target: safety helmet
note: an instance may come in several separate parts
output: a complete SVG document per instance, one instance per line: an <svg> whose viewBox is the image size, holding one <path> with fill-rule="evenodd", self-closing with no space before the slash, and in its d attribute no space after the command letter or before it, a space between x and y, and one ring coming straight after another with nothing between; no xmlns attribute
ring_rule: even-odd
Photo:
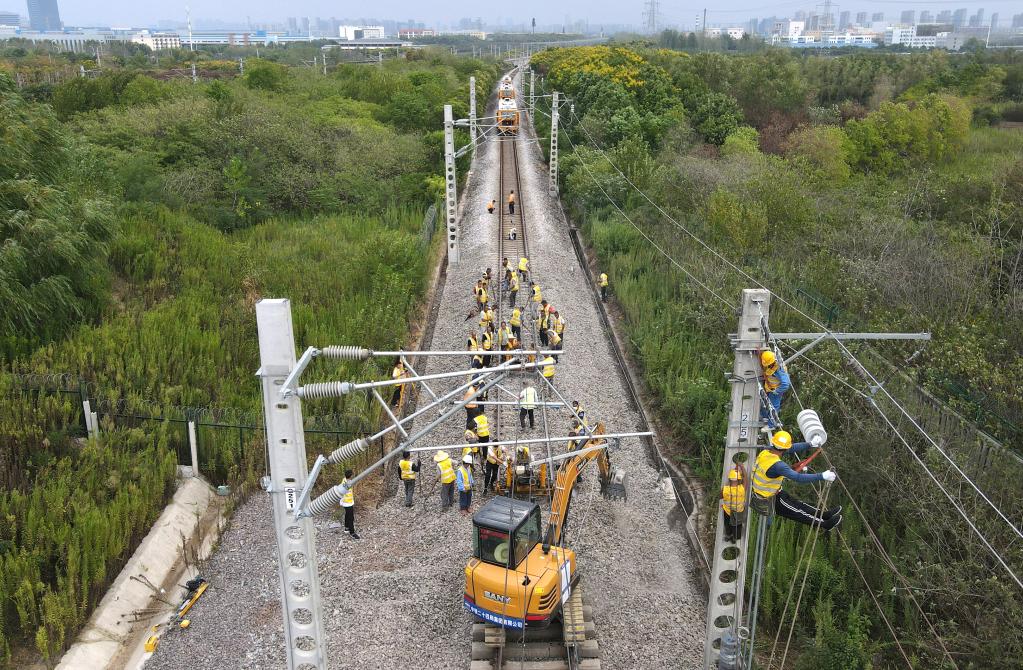
<svg viewBox="0 0 1023 670"><path fill-rule="evenodd" d="M434 461L438 463L448 459L450 457L446 451L441 450L434 455Z"/></svg>
<svg viewBox="0 0 1023 670"><path fill-rule="evenodd" d="M730 469L728 475L728 479L731 480L738 480L739 478L739 474L737 470L735 469Z"/></svg>
<svg viewBox="0 0 1023 670"><path fill-rule="evenodd" d="M469 454L465 454L462 459L464 463L468 463L469 464L473 463L473 459L471 455Z"/></svg>
<svg viewBox="0 0 1023 670"><path fill-rule="evenodd" d="M778 431L773 434L771 441L774 448L781 450L788 450L792 445L792 436L786 431Z"/></svg>
<svg viewBox="0 0 1023 670"><path fill-rule="evenodd" d="M472 443L477 441L477 434L471 429L466 429L464 433L464 438L466 442Z"/></svg>
<svg viewBox="0 0 1023 670"><path fill-rule="evenodd" d="M773 351L763 351L760 356L761 365L765 367L772 365L776 362L776 357Z"/></svg>

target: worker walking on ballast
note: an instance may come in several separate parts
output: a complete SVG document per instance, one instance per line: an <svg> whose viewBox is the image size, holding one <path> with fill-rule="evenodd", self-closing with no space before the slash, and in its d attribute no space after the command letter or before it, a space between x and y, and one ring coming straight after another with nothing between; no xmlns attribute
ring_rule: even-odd
<svg viewBox="0 0 1023 670"><path fill-rule="evenodd" d="M440 451L434 456L434 460L438 467L441 487L441 510L445 511L450 508L453 502L453 495L456 478L456 474L451 459L446 451Z"/></svg>
<svg viewBox="0 0 1023 670"><path fill-rule="evenodd" d="M516 198L514 190L511 190L507 198L508 208L509 215L515 215L515 202Z"/></svg>
<svg viewBox="0 0 1023 670"><path fill-rule="evenodd" d="M457 486L459 493L459 508L462 515L467 515L471 506L471 499L474 481L471 469L473 465L473 459L471 455L465 455L463 458L463 464L457 469Z"/></svg>
<svg viewBox="0 0 1023 670"><path fill-rule="evenodd" d="M598 284L600 288L601 298L602 302L606 302L607 296L607 292L609 283L607 274L602 272L599 276Z"/></svg>
<svg viewBox="0 0 1023 670"><path fill-rule="evenodd" d="M345 492L340 502L340 505L344 512L344 525L345 529L353 539L361 539L354 529L354 510L355 502L353 489L350 484L350 479L355 476L351 469L347 469L344 474L344 478L341 483L341 487Z"/></svg>
<svg viewBox="0 0 1023 670"><path fill-rule="evenodd" d="M833 470L812 474L798 473L780 458L785 453L799 453L811 447L811 443L803 442L793 444L791 436L787 431L776 431L771 438L771 444L757 455L752 475L752 487L751 504L759 513L768 514L772 510L780 516L811 526L822 526L826 531L836 527L842 522L841 505L826 511L819 516L815 507L790 496L782 489L783 481L787 479L800 483L808 483L820 481L833 482L838 478Z"/></svg>
<svg viewBox="0 0 1023 670"><path fill-rule="evenodd" d="M402 452L402 457L399 463L400 477L404 485L405 499L405 507L413 507L413 498L417 475L421 467L421 462L417 459L416 463L412 463L410 451L406 450Z"/></svg>

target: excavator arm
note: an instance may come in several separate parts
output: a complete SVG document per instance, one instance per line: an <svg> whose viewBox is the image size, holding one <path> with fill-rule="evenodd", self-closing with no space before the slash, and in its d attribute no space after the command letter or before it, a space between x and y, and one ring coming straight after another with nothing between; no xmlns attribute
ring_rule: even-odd
<svg viewBox="0 0 1023 670"><path fill-rule="evenodd" d="M625 473L617 469L612 469L606 448L607 442L601 436L605 431L604 423L598 423L591 438L578 449L584 452L566 461L558 470L544 542L546 546L557 545L561 542L573 491L584 469L590 461L597 461L601 489L606 497L625 499ZM605 447L586 452L585 448Z"/></svg>

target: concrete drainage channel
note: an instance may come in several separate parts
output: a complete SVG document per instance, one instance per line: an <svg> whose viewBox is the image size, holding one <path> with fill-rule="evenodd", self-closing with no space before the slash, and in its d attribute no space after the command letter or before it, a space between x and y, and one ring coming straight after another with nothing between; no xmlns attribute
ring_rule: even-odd
<svg viewBox="0 0 1023 670"><path fill-rule="evenodd" d="M141 668L150 654L144 650L154 625L164 630L184 592L180 585L196 576L196 560L201 561L209 555L222 527L224 502L209 484L200 478L191 476L191 468L181 468L175 494L104 596L74 643L62 658L56 670L111 670L125 668Z"/></svg>

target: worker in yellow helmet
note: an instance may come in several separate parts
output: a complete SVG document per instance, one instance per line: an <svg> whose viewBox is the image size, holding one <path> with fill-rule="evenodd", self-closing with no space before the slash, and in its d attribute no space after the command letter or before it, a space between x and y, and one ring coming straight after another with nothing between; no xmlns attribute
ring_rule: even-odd
<svg viewBox="0 0 1023 670"><path fill-rule="evenodd" d="M453 503L453 495L456 476L452 462L447 452L442 450L435 454L434 460L438 467L441 487L441 511L449 509Z"/></svg>
<svg viewBox="0 0 1023 670"><path fill-rule="evenodd" d="M599 276L598 283L600 289L602 302L606 302L608 285L609 285L608 276L607 274L602 272Z"/></svg>
<svg viewBox="0 0 1023 670"><path fill-rule="evenodd" d="M355 499L353 489L349 482L354 476L352 469L346 469L344 473L344 477L340 485L344 492L340 501L340 505L344 512L344 526L346 530L353 539L361 539L354 527L354 513Z"/></svg>
<svg viewBox="0 0 1023 670"><path fill-rule="evenodd" d="M741 539L746 516L746 502L745 471L742 465L738 463L729 470L727 483L723 487L721 493L721 505L724 516L724 536L726 541L735 543Z"/></svg>
<svg viewBox="0 0 1023 670"><path fill-rule="evenodd" d="M479 451L479 447L475 444L478 439L475 430L471 429L466 429L464 432L464 441L470 445L462 448L462 456L463 460L467 456L471 457L470 463L473 463Z"/></svg>
<svg viewBox="0 0 1023 670"><path fill-rule="evenodd" d="M404 486L405 498L405 507L413 507L413 499L417 475L421 467L421 463L418 458L414 464L411 459L411 455L408 450L404 450L399 465L399 474Z"/></svg>
<svg viewBox="0 0 1023 670"><path fill-rule="evenodd" d="M513 309L509 322L512 332L516 339L521 340L521 310L517 307Z"/></svg>
<svg viewBox="0 0 1023 670"><path fill-rule="evenodd" d="M786 431L777 431L771 436L769 446L758 453L754 466L751 483L754 507L759 511L772 509L780 516L811 526L820 526L828 530L840 524L842 519L840 506L824 512L818 516L818 511L815 507L790 496L782 489L783 481L787 479L800 483L808 483L820 481L833 482L838 477L833 470L813 474L798 473L780 458L785 454L793 454L801 452L811 447L811 443L803 442L793 444L791 435Z"/></svg>
<svg viewBox="0 0 1023 670"><path fill-rule="evenodd" d="M763 386L774 412L765 406L761 406L761 420L766 423L766 430L774 430L781 427L781 423L776 419L779 415L783 398L791 386L790 378L784 365L779 362L776 355L773 351L767 350L760 353L760 360L763 372Z"/></svg>
<svg viewBox="0 0 1023 670"><path fill-rule="evenodd" d="M490 446L487 453L484 466L484 495L492 488L495 488L498 477L499 468L501 464L507 457L505 450L503 446Z"/></svg>

